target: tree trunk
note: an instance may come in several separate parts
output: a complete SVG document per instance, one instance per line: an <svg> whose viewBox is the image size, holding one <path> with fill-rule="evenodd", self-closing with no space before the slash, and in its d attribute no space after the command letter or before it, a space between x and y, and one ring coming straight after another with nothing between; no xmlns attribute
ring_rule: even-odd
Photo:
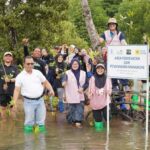
<svg viewBox="0 0 150 150"><path fill-rule="evenodd" d="M94 49L98 48L99 42L99 36L97 32L94 24L93 21L90 9L88 4L88 0L81 0L81 2L83 13L85 19L86 27L87 28L91 43L92 48Z"/></svg>
<svg viewBox="0 0 150 150"><path fill-rule="evenodd" d="M17 40L17 34L16 30L12 27L10 29L10 33L11 45L14 50L16 48Z"/></svg>

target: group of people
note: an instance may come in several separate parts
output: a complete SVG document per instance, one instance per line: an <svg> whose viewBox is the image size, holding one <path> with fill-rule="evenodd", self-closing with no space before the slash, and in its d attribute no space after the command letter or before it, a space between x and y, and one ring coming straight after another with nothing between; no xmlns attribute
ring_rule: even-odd
<svg viewBox="0 0 150 150"><path fill-rule="evenodd" d="M58 96L59 101L58 106L58 111L63 112L64 110L63 105L65 100L68 104L68 111L66 117L68 123L74 124L77 128L81 128L84 117L84 110L85 90L87 91L90 102L91 107L93 111L93 115L95 122L94 124L95 128L103 128L103 117L106 121L107 99L110 103L110 99L112 90L112 84L117 88L117 79L113 80L113 83L109 78L108 80L106 75L107 51L107 46L112 45L126 45L124 34L118 30L118 26L117 22L115 18L110 18L108 22L108 30L103 33L100 37L100 44L105 41L106 43L106 47L102 48L103 63L99 57L94 57L92 60L85 49L81 49L73 45L67 46L66 44L59 46L54 47L55 56L51 55L46 49L35 48L31 55L29 54L28 45L29 43L27 39L23 39L24 51L24 69L19 73L16 66L12 64L13 60L13 54L9 52L4 53L3 57L3 61L0 67L0 97L1 117L4 118L6 117L6 108L10 103L11 99L13 99L13 103L11 106L12 112L15 112L18 99L20 92L23 98L25 116L24 129L26 131L33 131L35 123L38 126L40 131L45 131L45 126L46 110L43 95L46 94L50 97L54 96ZM128 80L121 80L124 86L128 86Z"/></svg>

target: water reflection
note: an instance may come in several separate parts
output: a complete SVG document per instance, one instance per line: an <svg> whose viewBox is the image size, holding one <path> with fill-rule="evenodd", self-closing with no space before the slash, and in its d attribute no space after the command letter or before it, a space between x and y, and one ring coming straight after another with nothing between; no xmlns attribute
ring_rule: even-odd
<svg viewBox="0 0 150 150"><path fill-rule="evenodd" d="M148 144L148 139L149 139L147 135L145 137L145 150L149 150L148 147L149 147Z"/></svg>
<svg viewBox="0 0 150 150"><path fill-rule="evenodd" d="M45 137L45 133L33 134L29 134L25 133L24 136L24 142L25 140L24 149L22 150L46 150L46 144Z"/></svg>
<svg viewBox="0 0 150 150"><path fill-rule="evenodd" d="M106 130L101 132L97 132L94 128L84 126L84 129L77 129L71 125L68 125L65 120L63 115L57 116L57 120L54 122L50 115L48 114L46 125L47 129L47 133L41 133L37 134L33 133L29 134L25 134L23 131L23 119L17 122L9 120L5 122L0 121L0 150L57 150L118 150L122 149L129 150L148 150L150 149L149 145L150 139L145 137L145 132L144 128L141 124L124 122L119 119L113 119L110 124L110 132L108 135Z"/></svg>

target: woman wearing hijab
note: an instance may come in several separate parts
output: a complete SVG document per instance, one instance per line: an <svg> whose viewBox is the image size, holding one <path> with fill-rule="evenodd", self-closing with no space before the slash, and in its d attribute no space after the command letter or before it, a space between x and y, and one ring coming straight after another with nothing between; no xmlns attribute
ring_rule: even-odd
<svg viewBox="0 0 150 150"><path fill-rule="evenodd" d="M69 111L67 115L67 119L68 123L74 123L77 128L81 128L82 127L82 123L84 110L84 99L85 101L84 95L84 91L88 86L88 81L86 77L86 72L80 69L80 64L78 60L79 59L73 59L71 62L71 66L70 64L71 69L67 71L63 81L63 85L65 88L66 101L68 102L69 106Z"/></svg>
<svg viewBox="0 0 150 150"><path fill-rule="evenodd" d="M98 64L96 67L96 73L90 78L89 85L89 94L90 104L92 108L94 120L95 120L94 125L97 131L103 129L103 121L102 123L103 117L106 121L107 119L107 97L110 103L110 97L112 90L111 80L107 79L105 72L105 66L102 64Z"/></svg>

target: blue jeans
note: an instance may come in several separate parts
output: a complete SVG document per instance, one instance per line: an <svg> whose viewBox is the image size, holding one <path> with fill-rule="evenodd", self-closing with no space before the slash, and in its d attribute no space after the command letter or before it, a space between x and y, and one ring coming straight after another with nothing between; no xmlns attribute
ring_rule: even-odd
<svg viewBox="0 0 150 150"><path fill-rule="evenodd" d="M63 97L64 93L64 89L62 88L57 88L57 92L59 100L58 107L59 112L63 112L64 110Z"/></svg>
<svg viewBox="0 0 150 150"><path fill-rule="evenodd" d="M45 103L44 102L43 98L41 98L38 100L31 100L24 98L24 106L25 116L25 120L24 125L36 125L34 124L41 125L45 125L46 111Z"/></svg>

